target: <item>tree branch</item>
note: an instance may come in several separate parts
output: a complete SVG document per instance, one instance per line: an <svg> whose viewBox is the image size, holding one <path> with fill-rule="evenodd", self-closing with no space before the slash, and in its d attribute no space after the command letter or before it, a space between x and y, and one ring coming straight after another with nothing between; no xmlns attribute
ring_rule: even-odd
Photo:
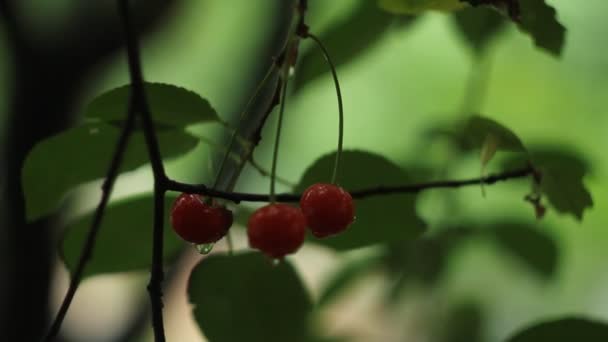
<svg viewBox="0 0 608 342"><path fill-rule="evenodd" d="M527 167L485 177L479 178L460 180L447 180L395 186L379 186L371 188L356 190L350 192L353 198L360 199L375 196L402 193L416 193L427 190L442 188L457 188L465 186L484 184L490 185L502 181L513 179L522 178L532 175L536 177L537 172L531 165ZM260 194L233 192L223 191L210 188L203 184L193 185L179 182L169 179L167 182L167 190L204 195L227 200L237 203L244 201L255 202L270 202L271 196L267 194ZM276 201L283 202L298 202L302 194L276 194Z"/></svg>
<svg viewBox="0 0 608 342"><path fill-rule="evenodd" d="M148 288L152 309L152 319L155 341L160 342L165 342L164 325L163 320L162 283L164 276L162 260L163 256L164 201L167 179L153 122L145 92L139 47L136 33L131 21L128 0L118 0L118 6L125 34L130 78L133 91L134 104L142 119L144 135L154 177L154 213L152 259Z"/></svg>
<svg viewBox="0 0 608 342"><path fill-rule="evenodd" d="M47 341L52 341L56 338L78 287L82 279L85 266L92 256L94 246L111 193L130 137L134 129L135 117L135 110L133 102L133 96L131 96L129 104L128 113L108 170L106 178L102 186L102 196L94 214L93 221L86 240L81 252L80 258L71 279L67 292L56 316L44 340Z"/></svg>

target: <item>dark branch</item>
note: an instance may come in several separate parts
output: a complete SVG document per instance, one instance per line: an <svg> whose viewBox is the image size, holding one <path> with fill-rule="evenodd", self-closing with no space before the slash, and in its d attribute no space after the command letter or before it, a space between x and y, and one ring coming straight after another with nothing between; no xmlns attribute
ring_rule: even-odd
<svg viewBox="0 0 608 342"><path fill-rule="evenodd" d="M136 32L129 13L129 4L128 0L118 0L120 14L125 34L130 78L133 91L135 107L139 114L142 120L144 135L155 179L161 181L165 178L165 173L159 146L149 106L144 88L144 84L139 46Z"/></svg>
<svg viewBox="0 0 608 342"><path fill-rule="evenodd" d="M164 211L164 201L165 191L157 185L154 192L154 215L152 264L150 273L151 275L147 288L149 293L152 312L152 323L156 342L165 341L163 318L162 309L163 311L163 304L162 300L163 294L162 287L162 283L164 279L163 262L163 233Z"/></svg>
<svg viewBox="0 0 608 342"><path fill-rule="evenodd" d="M535 175L536 171L530 166L524 168L492 175L486 177L462 180L445 180L397 186L379 186L372 188L351 191L352 197L358 199L374 196L402 193L416 193L427 190L442 188L457 188L465 186L484 184L488 185L503 181ZM235 203L239 203L243 201L256 202L270 202L270 195L266 194L261 194L230 192L212 189L204 185L193 185L179 182L172 180L167 180L167 190L204 195L215 198L219 198L231 201ZM276 201L283 202L299 202L301 194L276 194Z"/></svg>
<svg viewBox="0 0 608 342"><path fill-rule="evenodd" d="M56 338L71 303L82 278L85 266L92 256L94 246L109 199L129 140L134 128L135 116L135 111L133 103L133 96L131 96L129 104L128 113L108 170L106 178L102 186L102 196L94 214L93 221L86 240L81 252L80 258L71 279L67 292L56 316L44 341L52 341Z"/></svg>
<svg viewBox="0 0 608 342"><path fill-rule="evenodd" d="M165 342L163 316L162 311L163 307L162 298L162 283L164 276L162 259L163 254L164 197L167 180L154 125L145 93L143 75L141 65L141 60L137 35L131 21L128 0L118 0L118 6L126 37L127 53L131 83L133 91L134 104L142 119L144 135L154 177L154 213L152 259L148 288L152 309L152 323L156 342Z"/></svg>

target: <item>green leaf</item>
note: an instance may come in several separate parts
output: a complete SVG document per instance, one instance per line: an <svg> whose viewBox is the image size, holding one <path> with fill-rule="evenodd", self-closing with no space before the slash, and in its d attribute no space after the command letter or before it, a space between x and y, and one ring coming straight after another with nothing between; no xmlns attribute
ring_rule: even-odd
<svg viewBox="0 0 608 342"><path fill-rule="evenodd" d="M384 265L394 279L396 278L393 288L389 294L389 299L394 300L408 284L415 282L425 285L431 286L436 284L448 265L452 251L459 247L461 243L471 235L472 231L468 229L460 228L448 228L442 230L438 233L431 236L426 236L416 240L407 242L387 245L384 256Z"/></svg>
<svg viewBox="0 0 608 342"><path fill-rule="evenodd" d="M190 277L188 291L190 300L194 307L194 317L208 340L215 342L232 342L251 341L268 342L305 341L308 334L308 316L312 308L311 300L303 284L294 268L288 260L284 260L277 266L273 266L271 260L258 253L244 253L233 256L215 254L203 259L193 270Z"/></svg>
<svg viewBox="0 0 608 342"><path fill-rule="evenodd" d="M541 190L546 196L553 207L560 212L574 215L579 221L582 220L583 216L585 210L593 207L593 200L590 193L583 182L583 178L587 172L586 165L576 156L559 153L544 152L532 154L532 163L541 171Z"/></svg>
<svg viewBox="0 0 608 342"><path fill-rule="evenodd" d="M543 341L558 342L573 342L577 341L592 342L601 342L608 341L608 325L604 323L591 320L586 318L576 317L570 317L541 323L525 329L507 340L507 342L539 342Z"/></svg>
<svg viewBox="0 0 608 342"><path fill-rule="evenodd" d="M481 150L481 154L480 156L482 168L482 177L483 175L483 171L485 167L493 157L497 150L500 139L496 137L493 133L488 133L482 145Z"/></svg>
<svg viewBox="0 0 608 342"><path fill-rule="evenodd" d="M446 322L442 330L442 337L439 341L446 342L479 342L483 341L482 336L483 315L479 305L471 302L465 302L451 309L445 321Z"/></svg>
<svg viewBox="0 0 608 342"><path fill-rule="evenodd" d="M534 166L541 174L541 179L540 190L546 197L552 206L559 212L572 215L580 221L583 217L584 211L593 207L593 200L589 191L582 180L590 171L588 163L584 160L576 153L553 146L540 146L531 148L529 153L530 160ZM509 168L515 166L520 167L528 163L527 159L522 160L523 156L509 158L503 162L505 168Z"/></svg>
<svg viewBox="0 0 608 342"><path fill-rule="evenodd" d="M350 17L343 21L335 24L326 31L318 36L329 52L332 60L336 67L346 64L361 55L378 42L393 21L393 16L383 11L379 10L373 2L368 0L356 0L356 7ZM297 67L295 83L296 88L300 88L309 82L329 72L329 67L317 45L312 45L299 58L300 62Z"/></svg>
<svg viewBox="0 0 608 342"><path fill-rule="evenodd" d="M382 261L381 256L377 255L365 255L364 257L360 257L353 260L349 260L328 279L319 297L318 306L321 307L330 303L340 295L345 290L351 286L355 282L366 274Z"/></svg>
<svg viewBox="0 0 608 342"><path fill-rule="evenodd" d="M418 14L430 10L453 11L464 7L464 4L457 0L378 0L378 5L383 9L389 12L397 14Z"/></svg>
<svg viewBox="0 0 608 342"><path fill-rule="evenodd" d="M486 141L488 136L491 135L495 140L496 150L520 152L524 152L525 148L520 139L509 129L495 121L488 118L475 115L471 117L465 124L462 134L463 144L465 148L481 148Z"/></svg>
<svg viewBox="0 0 608 342"><path fill-rule="evenodd" d="M425 225L416 213L415 206L416 194L392 194L355 200L356 212L356 220L346 231L336 236L323 239L314 239L315 242L340 250L352 249L375 244L396 241L411 240L421 235ZM411 181L411 176L399 167L380 155L362 151L349 150L343 152L341 160L341 170L345 171L339 177L339 182L341 186L350 191L382 185L386 186L406 184ZM315 183L330 181L334 163L335 152L321 157L307 169L296 187L297 191L302 192L309 186Z"/></svg>
<svg viewBox="0 0 608 342"><path fill-rule="evenodd" d="M62 199L69 190L80 184L104 177L106 173L120 134L120 130L113 126L101 123L87 124L73 128L51 137L37 144L28 155L22 171L22 180L25 194L27 219L31 221L50 213L58 208ZM197 144L197 139L182 130L163 130L158 132L158 137L163 158L170 158L179 156L193 149ZM148 163L148 155L142 133L138 132L132 135L124 157L121 172L129 171Z"/></svg>
<svg viewBox="0 0 608 342"><path fill-rule="evenodd" d="M500 223L492 226L488 233L491 234L494 240L500 248L524 262L529 268L545 278L550 278L554 275L558 262L558 249L556 243L552 237L530 225L517 223Z"/></svg>
<svg viewBox="0 0 608 342"><path fill-rule="evenodd" d="M502 12L518 24L519 29L531 36L536 46L552 54L557 56L561 55L565 40L566 29L557 19L557 14L555 9L546 3L546 0L461 0L474 6L485 5L490 5L494 8Z"/></svg>
<svg viewBox="0 0 608 342"><path fill-rule="evenodd" d="M520 0L521 10L521 22L519 26L521 30L530 34L536 46L545 50L557 56L561 55L565 40L566 29L557 19L557 14L554 8L547 4L545 0Z"/></svg>
<svg viewBox="0 0 608 342"><path fill-rule="evenodd" d="M505 20L500 14L493 10L486 8L465 8L465 9L455 12L452 18L458 30L473 51L477 56L482 55L485 51L488 45L497 34L500 33L505 25Z"/></svg>
<svg viewBox="0 0 608 342"><path fill-rule="evenodd" d="M147 98L154 121L160 126L181 127L206 121L215 121L219 120L217 113L211 106L208 101L204 99L194 92L173 85L157 83L151 83L145 82L145 89ZM130 85L126 85L110 90L97 97L90 103L86 109L86 117L99 119L106 122L119 122L125 119L128 106L128 101L130 94Z"/></svg>
<svg viewBox="0 0 608 342"><path fill-rule="evenodd" d="M153 194L145 194L123 200L111 202L107 208L100 228L92 258L88 262L84 273L85 277L101 274L145 270L149 268L151 261L153 221L154 213ZM61 244L62 257L69 270L73 272L76 265L93 220L93 212L70 224L67 228ZM164 261L170 261L175 257L184 244L170 228L169 213L172 203L177 195L166 196L164 215L165 220L164 241Z"/></svg>

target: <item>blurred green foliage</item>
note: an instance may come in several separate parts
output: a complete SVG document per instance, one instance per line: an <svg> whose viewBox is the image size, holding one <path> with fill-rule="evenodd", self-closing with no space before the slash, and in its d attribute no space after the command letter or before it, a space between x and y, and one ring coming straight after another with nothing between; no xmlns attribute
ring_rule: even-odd
<svg viewBox="0 0 608 342"><path fill-rule="evenodd" d="M413 181L407 169L432 169L422 179L465 177L479 174L479 149L487 135L465 134L476 139L472 148L461 149L449 140L424 137L426 132L439 126L451 131L472 114L461 110L470 73L482 71L489 80L477 100L492 129L512 147L527 146L529 153L504 163L488 164L496 169L530 160L543 171L542 191L553 207L539 225L523 196L530 192L529 181L490 186L484 199L477 188L428 192L417 196L404 195L358 201L358 218L350 234L321 242L335 251L388 242L376 254L345 263L327 283L319 304L329 305L353 283L380 269L385 271L387 293L408 296L412 279L432 288L433 297L450 304L445 317L432 322L446 331L438 341L502 341L540 341L539 337L578 338L590 333L605 339L605 325L576 319L557 321L515 335L520 328L555 315L583 313L608 321L605 299L606 223L608 219L608 159L605 154L608 49L599 39L608 33L603 15L608 9L608 2L597 0L582 3L565 0L550 1L557 15L541 0L524 1L521 29L531 33L539 47L561 56L557 58L536 47L493 9L477 8L451 14L434 12L411 18L381 12L367 2L349 1L340 7L325 1L311 1L311 15L319 12L331 19L328 25L310 28L326 41L339 66L346 111L346 134L342 184L350 188ZM234 100L247 91L243 83L251 82L251 60L268 33L267 15L271 2L240 2L238 7L226 1L189 1L163 31L143 43L146 80L178 85L196 91L202 113L216 107L218 116L228 118L239 110ZM196 267L190 282L190 300L199 306L193 311L205 334L214 340L270 340L263 333L249 335L233 326L246 323L250 332L279 321L301 332L312 304L293 267L287 262L274 269L256 253L232 257L213 255ZM314 49L304 50L295 77L298 90L289 99L278 173L289 179L300 179L298 191L314 181L328 180L336 138L337 118L332 82ZM67 191L80 183L102 178L116 134L114 127L97 124L74 128L36 148L23 172L29 214L37 217L53 211ZM148 267L152 201L149 195L113 202L106 216L93 261L86 275L142 269ZM194 151L169 164L169 173L177 178L209 181L208 163L213 149L201 143ZM106 64L104 75L89 87L89 99L127 82L122 58ZM73 266L90 217L84 216L70 223L62 246L67 267ZM237 190L267 192L267 180L248 167L238 185ZM274 115L263 132L264 139L254 155L264 165L270 165ZM141 137L135 138L123 172L143 165L146 159ZM163 132L179 136L181 143L160 143L177 149L164 155L182 154L195 148L191 136L181 130ZM200 135L221 136L230 133L207 123L187 128ZM167 260L183 245L167 230ZM551 18L551 30L535 21L538 13ZM88 144L92 130L109 138ZM513 257L532 272L525 272L507 260ZM407 1L379 1L384 9ZM428 231L421 239L410 239L422 233L422 221L428 225ZM297 305L284 309L283 302L296 299ZM461 299L473 297L473 303L460 306ZM573 213L578 221L554 212ZM56 143L70 134L79 136ZM323 21L312 16L310 23ZM566 36L559 22L568 28Z"/></svg>

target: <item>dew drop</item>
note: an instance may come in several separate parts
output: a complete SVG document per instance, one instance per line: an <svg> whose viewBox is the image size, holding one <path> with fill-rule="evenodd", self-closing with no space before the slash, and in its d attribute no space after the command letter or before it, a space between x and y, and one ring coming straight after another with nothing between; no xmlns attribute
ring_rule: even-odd
<svg viewBox="0 0 608 342"><path fill-rule="evenodd" d="M209 244L204 244L196 245L196 249L197 249L199 253L204 255L209 254L212 250L215 244L216 243L207 243Z"/></svg>
<svg viewBox="0 0 608 342"><path fill-rule="evenodd" d="M280 265L281 261L282 260L278 258L274 258L271 263L273 267L276 267Z"/></svg>

